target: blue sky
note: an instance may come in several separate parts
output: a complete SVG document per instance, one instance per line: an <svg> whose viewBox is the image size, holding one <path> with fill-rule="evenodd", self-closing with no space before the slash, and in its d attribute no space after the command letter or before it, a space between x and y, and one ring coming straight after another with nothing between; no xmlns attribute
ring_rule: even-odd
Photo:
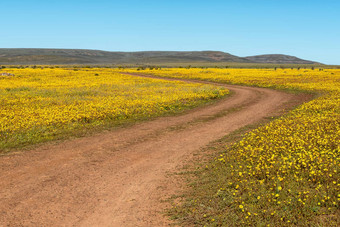
<svg viewBox="0 0 340 227"><path fill-rule="evenodd" d="M208 1L176 0L139 0L124 0L118 1L98 0L94 1L82 0L60 0L56 1L26 0L0 0L0 23L1 27L0 48L69 48L96 49L112 51L174 50L218 50L241 56L278 53L292 55L329 64L340 64L340 0L212 0Z"/></svg>

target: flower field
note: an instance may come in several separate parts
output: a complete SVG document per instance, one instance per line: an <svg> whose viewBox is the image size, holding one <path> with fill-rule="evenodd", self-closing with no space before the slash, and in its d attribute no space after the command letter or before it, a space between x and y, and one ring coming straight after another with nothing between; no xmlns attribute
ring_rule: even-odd
<svg viewBox="0 0 340 227"><path fill-rule="evenodd" d="M82 135L90 129L106 128L119 125L124 123L177 112L223 96L229 92L225 89L213 86L175 82L170 82L154 79L144 79L120 74L109 69L38 68L34 69L29 68L22 69L5 68L0 73L7 73L0 77L0 151L4 152L11 148L15 148L50 140L62 138L72 135Z"/></svg>
<svg viewBox="0 0 340 227"><path fill-rule="evenodd" d="M255 86L275 88L294 91L304 91L317 93L319 97L309 102L304 104L287 114L246 134L240 141L223 149L220 155L213 160L204 164L203 170L196 171L197 177L188 199L181 205L172 209L172 214L183 223L210 226L293 226L337 226L340 222L340 183L339 179L340 163L340 69L198 69L164 69L155 71L148 70L142 72L160 76L215 81L234 84L243 84Z"/></svg>
<svg viewBox="0 0 340 227"><path fill-rule="evenodd" d="M237 226L241 225L260 226L336 226L340 219L340 184L339 180L340 162L340 69L260 69L174 68L151 70L95 68L47 68L30 68L20 69L8 68L0 70L0 91L0 151L5 152L13 148L17 148L46 141L80 135L124 124L180 111L226 95L228 91L223 88L212 86L134 77L121 74L121 72L133 72L151 74L162 77L183 78L272 88L295 92L299 91L317 94L317 98L300 106L287 114L247 133L240 141L228 146L223 146L215 158L203 164L195 173L197 177L186 201L172 209L172 214L183 224L205 226Z"/></svg>

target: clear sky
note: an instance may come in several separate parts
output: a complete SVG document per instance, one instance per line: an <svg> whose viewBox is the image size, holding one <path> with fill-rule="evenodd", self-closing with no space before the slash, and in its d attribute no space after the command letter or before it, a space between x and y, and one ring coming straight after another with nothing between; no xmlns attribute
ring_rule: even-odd
<svg viewBox="0 0 340 227"><path fill-rule="evenodd" d="M70 48L93 49L116 51L171 50L218 50L241 56L278 53L292 55L302 58L330 64L340 64L340 0L192 0L91 0L0 0L0 48Z"/></svg>

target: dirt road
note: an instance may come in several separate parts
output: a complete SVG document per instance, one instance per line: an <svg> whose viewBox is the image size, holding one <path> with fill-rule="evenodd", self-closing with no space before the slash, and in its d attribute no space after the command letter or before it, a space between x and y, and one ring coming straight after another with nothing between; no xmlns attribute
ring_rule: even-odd
<svg viewBox="0 0 340 227"><path fill-rule="evenodd" d="M33 150L12 154L0 157L0 226L164 226L168 224L167 218L160 213L166 204L159 201L176 191L177 187L171 178L167 177L167 173L175 170L191 158L193 153L210 142L218 139L239 128L252 123L281 110L285 103L297 99L297 95L287 94L282 92L266 89L236 86L225 86L232 91L233 95L215 104L189 111L185 114L178 116L161 118L89 137L80 138L55 144L47 144Z"/></svg>

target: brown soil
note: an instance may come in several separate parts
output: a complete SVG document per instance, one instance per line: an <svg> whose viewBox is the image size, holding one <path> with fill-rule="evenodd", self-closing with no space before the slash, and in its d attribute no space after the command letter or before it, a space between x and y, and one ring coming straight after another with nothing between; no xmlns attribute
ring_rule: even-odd
<svg viewBox="0 0 340 227"><path fill-rule="evenodd" d="M300 96L267 89L229 85L225 86L232 91L233 95L212 105L201 108L197 108L179 116L165 117L108 132L104 132L94 136L75 139L55 144L46 144L30 151L20 152L0 157L0 226L167 226L170 222L161 213L168 204L159 202L175 192L179 187L172 177L168 177L167 173L175 171L187 162L191 160L195 151L239 128L258 121L279 112L294 100L306 101Z"/></svg>

